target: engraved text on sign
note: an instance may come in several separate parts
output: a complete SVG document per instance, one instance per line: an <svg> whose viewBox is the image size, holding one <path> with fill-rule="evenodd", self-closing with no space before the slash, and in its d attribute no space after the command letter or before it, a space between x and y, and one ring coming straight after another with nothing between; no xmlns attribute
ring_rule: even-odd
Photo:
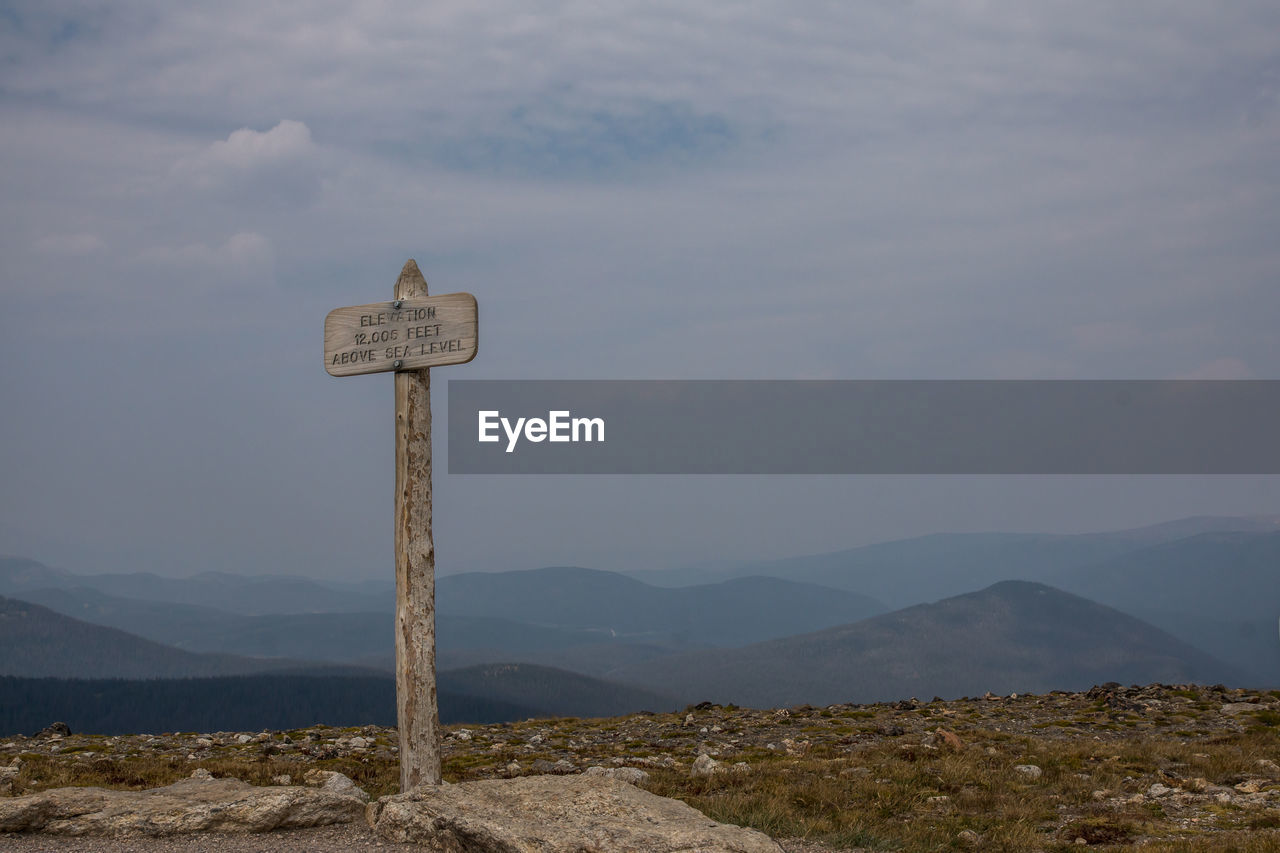
<svg viewBox="0 0 1280 853"><path fill-rule="evenodd" d="M331 376L344 376L398 370L410 370L443 365L465 363L475 357L477 345L477 307L475 297L467 293L456 293L390 302L340 308L330 312L325 321L325 368Z"/></svg>

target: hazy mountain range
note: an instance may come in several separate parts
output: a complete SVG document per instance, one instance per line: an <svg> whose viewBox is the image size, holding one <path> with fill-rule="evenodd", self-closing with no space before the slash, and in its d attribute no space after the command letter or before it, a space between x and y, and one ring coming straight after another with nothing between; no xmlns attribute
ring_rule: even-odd
<svg viewBox="0 0 1280 853"><path fill-rule="evenodd" d="M1055 689L1080 690L1108 681L1128 683L1247 683L1247 675L1132 616L1041 584L1007 580L980 591L904 609L843 626L738 648L695 652L626 667L616 673L617 678L637 684L661 684L682 699L767 707L794 704L800 696L809 704L866 703L912 697L952 699L986 693L1044 693Z"/></svg>
<svg viewBox="0 0 1280 853"><path fill-rule="evenodd" d="M270 671L311 672L323 675L360 674L356 668L329 666L284 658L246 657L220 653L198 654L157 643L124 631L92 624L62 615L39 605L0 596L0 675L69 678L173 678L252 674Z"/></svg>
<svg viewBox="0 0 1280 853"><path fill-rule="evenodd" d="M584 715L679 700L771 705L1070 689L1108 681L1204 681L1270 686L1280 680L1280 517L1187 519L1139 529L1080 535L942 534L799 558L626 575L573 567L444 576L436 582L442 709L446 682L461 700L460 712L488 716L528 712ZM159 678L282 673L354 678L391 669L394 657L391 583L338 584L304 578L216 573L174 579L147 573L76 575L23 557L0 559L0 628L0 676Z"/></svg>

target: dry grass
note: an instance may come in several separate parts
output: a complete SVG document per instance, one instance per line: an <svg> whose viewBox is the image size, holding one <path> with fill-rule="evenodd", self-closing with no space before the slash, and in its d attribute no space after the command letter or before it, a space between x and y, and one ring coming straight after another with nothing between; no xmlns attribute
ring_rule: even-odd
<svg viewBox="0 0 1280 853"><path fill-rule="evenodd" d="M684 800L715 819L756 828L776 837L812 839L836 848L906 851L924 850L1047 851L1078 849L1077 837L1098 850L1201 851L1280 851L1280 810L1215 803L1207 797L1188 807L1166 799L1128 802L1155 783L1204 778L1209 784L1230 785L1256 775L1260 757L1280 761L1280 729L1263 724L1242 732L1187 739L1165 733L1137 735L1127 741L962 729L965 749L930 748L904 738L817 743L801 756L751 749L721 760L749 760L751 772L691 778L687 766L650 770L647 790ZM138 789L168 784L188 776L197 767L259 785L272 784L272 777L288 773L297 783L307 768L318 767L343 772L376 797L397 791L398 769L392 758L371 756L314 760L291 756L221 755L196 761L141 753L119 758L26 754L14 793L71 785ZM521 759L524 774L531 772L528 753L520 754L514 745L477 746L448 753L444 769L448 781L495 777L509 761ZM563 726L579 734L599 727L599 738L587 739L573 758L579 767L627 758L630 750L611 738L605 721L565 720ZM1038 779L1028 779L1013 769L1019 764L1035 764L1044 771ZM502 736L519 742L519 725Z"/></svg>
<svg viewBox="0 0 1280 853"><path fill-rule="evenodd" d="M238 778L251 784L264 786L273 784L273 777L289 774L295 784L300 784L306 769L317 768L342 772L375 797L397 792L399 784L398 765L388 761L362 761L351 759L337 759L309 762L303 765L296 761L278 759L248 760L230 757L191 761L175 758L140 756L117 759L101 758L89 761L70 762L61 757L23 754L24 765L14 787L14 794L71 786L137 790L168 785L190 776L196 768L205 768L218 777Z"/></svg>
<svg viewBox="0 0 1280 853"><path fill-rule="evenodd" d="M1183 778L1205 777L1212 783L1229 783L1250 773L1258 757L1275 756L1280 745L1273 731L1255 731L1205 744L1149 739L1123 743L1039 742L1032 738L1009 739L994 733L969 732L970 747L961 753L880 744L847 752L762 762L747 776L722 775L697 779L675 771L655 772L648 789L686 801L718 820L752 826L777 837L813 838L835 846L857 846L877 850L934 850L969 849L1012 851L1078 849L1075 839L1082 837L1091 849L1127 849L1144 839L1143 850L1280 850L1280 813L1215 808L1193 822L1168 814L1158 800L1129 805L1122 798L1144 791L1173 767ZM1044 770L1039 780L1028 780L1013 770L1014 764L1035 764ZM978 835L977 844L961 835L967 830Z"/></svg>

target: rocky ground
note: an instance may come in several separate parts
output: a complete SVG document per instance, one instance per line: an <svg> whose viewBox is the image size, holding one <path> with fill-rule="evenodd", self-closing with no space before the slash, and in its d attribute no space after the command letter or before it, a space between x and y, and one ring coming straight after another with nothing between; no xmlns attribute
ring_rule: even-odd
<svg viewBox="0 0 1280 853"><path fill-rule="evenodd" d="M549 719L497 725L447 727L443 742L446 780L456 781L633 767L622 775L645 789L684 800L717 820L756 827L777 839L792 853L872 849L1124 849L1140 845L1149 850L1280 850L1280 693L1184 685L1102 686L1087 692L781 709L763 711L703 704L676 714L636 714L609 720ZM0 794L15 795L70 785L138 789L170 784L202 767L216 777L235 777L257 785L302 784L309 769L342 772L375 798L396 791L396 738L394 729L314 727L286 732L145 734L111 737L49 729L35 736L0 738ZM361 847L382 843L359 828L297 831L347 834L344 843ZM27 850L80 848L40 847L40 838L0 835L0 841Z"/></svg>

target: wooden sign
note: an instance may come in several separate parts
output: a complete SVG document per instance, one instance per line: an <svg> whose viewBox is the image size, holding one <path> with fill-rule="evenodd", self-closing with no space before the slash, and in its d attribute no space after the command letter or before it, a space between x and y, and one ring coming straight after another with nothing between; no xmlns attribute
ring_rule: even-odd
<svg viewBox="0 0 1280 853"><path fill-rule="evenodd" d="M473 359L477 351L478 318L476 298L467 293L403 299L335 309L325 319L324 344L325 369L331 376L345 376L397 370L413 370L435 366L465 363Z"/></svg>
<svg viewBox="0 0 1280 853"><path fill-rule="evenodd" d="M466 292L429 297L427 283L413 258L407 260L396 282L393 301L335 309L325 321L325 368L335 377L395 370L395 507L394 530L397 599L395 616L397 709L401 791L409 791L418 785L441 785L440 734L435 667L435 558L432 525L432 459L429 367L468 362L477 354L477 307L475 298Z"/></svg>

